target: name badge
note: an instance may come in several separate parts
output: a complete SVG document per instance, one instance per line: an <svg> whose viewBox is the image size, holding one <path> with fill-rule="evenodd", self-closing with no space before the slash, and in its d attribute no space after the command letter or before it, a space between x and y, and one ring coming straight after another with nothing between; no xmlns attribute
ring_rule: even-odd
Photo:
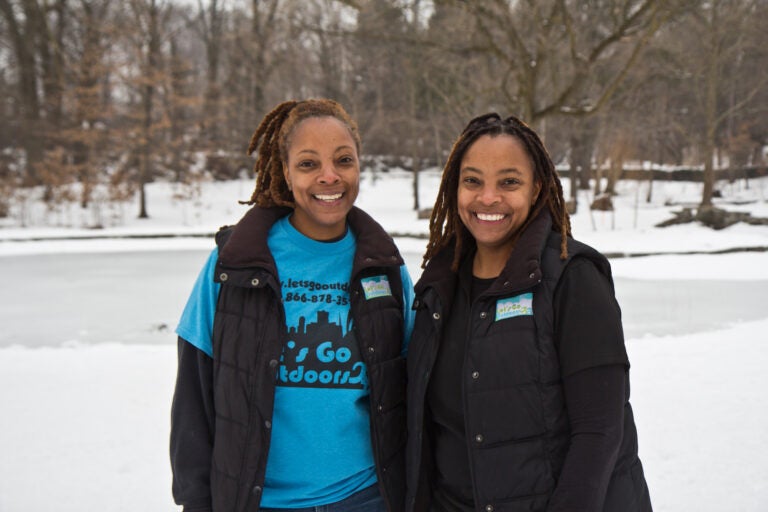
<svg viewBox="0 0 768 512"><path fill-rule="evenodd" d="M377 276L364 278L361 281L366 300L369 300L381 297L392 296L390 284L386 275Z"/></svg>
<svg viewBox="0 0 768 512"><path fill-rule="evenodd" d="M517 296L499 299L496 304L496 310L495 321L521 316L533 316L533 310L532 304L533 300L533 293L525 293Z"/></svg>

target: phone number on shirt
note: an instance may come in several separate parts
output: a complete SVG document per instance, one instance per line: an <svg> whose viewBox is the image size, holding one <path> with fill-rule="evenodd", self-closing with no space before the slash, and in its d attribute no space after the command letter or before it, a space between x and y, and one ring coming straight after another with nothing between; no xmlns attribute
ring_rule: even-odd
<svg viewBox="0 0 768 512"><path fill-rule="evenodd" d="M349 298L345 296L334 295L332 294L308 295L305 293L300 293L288 292L285 296L285 301L288 302L317 303L321 303L334 304L340 306L345 306L349 304Z"/></svg>

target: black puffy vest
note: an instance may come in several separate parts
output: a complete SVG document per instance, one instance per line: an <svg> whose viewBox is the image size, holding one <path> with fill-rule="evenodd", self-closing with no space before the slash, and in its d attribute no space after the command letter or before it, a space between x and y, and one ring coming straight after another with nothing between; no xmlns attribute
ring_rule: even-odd
<svg viewBox="0 0 768 512"><path fill-rule="evenodd" d="M477 512L544 512L556 485L569 445L569 423L563 394L558 355L554 341L553 295L562 271L573 257L588 257L611 279L610 268L606 259L591 247L568 239L568 260L560 260L560 235L551 231L551 219L547 212L535 219L518 242L504 271L472 308L462 380L464 413L475 506ZM444 311L449 309L456 278L449 268L454 255L448 250L436 256L416 286L416 320L408 357L408 410L409 444L406 458L408 490L406 510L420 512L429 510L431 463L429 431L425 427L424 407L431 369L435 361L444 320ZM609 486L603 511L616 512L647 512L651 509L641 465L637 455L637 435L627 395L623 440ZM518 316L494 323L496 300L533 292L533 316Z"/></svg>
<svg viewBox="0 0 768 512"><path fill-rule="evenodd" d="M269 229L276 220L291 211L283 208L266 209L255 207L233 228L225 228L216 235L220 253L215 279L222 284L213 326L214 400L216 415L211 474L212 510L224 512L258 511L260 502L269 448L278 363L287 334L276 268L266 242ZM405 362L401 356L403 329L403 295L399 268L403 261L390 237L364 212L355 208L348 215L348 222L357 239L350 294L353 327L368 373L370 396L371 438L380 490L391 512L402 511L404 506L405 392ZM392 296L365 300L360 281L364 277L383 274L388 275Z"/></svg>

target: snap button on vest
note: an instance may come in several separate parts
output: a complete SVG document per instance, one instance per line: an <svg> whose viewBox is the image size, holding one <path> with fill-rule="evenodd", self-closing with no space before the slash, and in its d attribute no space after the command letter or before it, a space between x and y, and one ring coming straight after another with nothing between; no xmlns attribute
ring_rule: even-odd
<svg viewBox="0 0 768 512"><path fill-rule="evenodd" d="M473 379L478 379L479 377L479 372L477 371L473 371L471 375Z"/></svg>
<svg viewBox="0 0 768 512"><path fill-rule="evenodd" d="M258 485L257 485L252 488L252 493L253 495L257 495L261 493L262 491L262 487Z"/></svg>
<svg viewBox="0 0 768 512"><path fill-rule="evenodd" d="M270 420L265 420L264 424L267 429L270 429L272 425Z"/></svg>
<svg viewBox="0 0 768 512"><path fill-rule="evenodd" d="M483 435L481 434L479 434L475 436L475 439L477 443L482 443L484 439Z"/></svg>
<svg viewBox="0 0 768 512"><path fill-rule="evenodd" d="M274 359L273 359L269 361L269 365L272 369L273 368L277 367L278 363L278 361Z"/></svg>
<svg viewBox="0 0 768 512"><path fill-rule="evenodd" d="M489 504L487 506L486 504L485 510L488 512L492 512L494 509L493 505Z"/></svg>
<svg viewBox="0 0 768 512"><path fill-rule="evenodd" d="M373 346L369 346L371 347L368 347L368 351L369 353L373 353L375 352L375 348Z"/></svg>
<svg viewBox="0 0 768 512"><path fill-rule="evenodd" d="M226 273L221 273L219 277L222 282L226 281L228 278L228 274Z"/></svg>
<svg viewBox="0 0 768 512"><path fill-rule="evenodd" d="M487 317L487 313L485 312L481 312L480 314L480 318L483 319L485 319Z"/></svg>
<svg viewBox="0 0 768 512"><path fill-rule="evenodd" d="M531 273L529 276L530 279L534 279L535 277L535 273Z"/></svg>
<svg viewBox="0 0 768 512"><path fill-rule="evenodd" d="M432 314L433 318L433 319L438 320L440 319L440 314L436 312Z"/></svg>
<svg viewBox="0 0 768 512"><path fill-rule="evenodd" d="M260 282L258 278L254 278L251 282L251 285L255 287L259 285L259 281Z"/></svg>

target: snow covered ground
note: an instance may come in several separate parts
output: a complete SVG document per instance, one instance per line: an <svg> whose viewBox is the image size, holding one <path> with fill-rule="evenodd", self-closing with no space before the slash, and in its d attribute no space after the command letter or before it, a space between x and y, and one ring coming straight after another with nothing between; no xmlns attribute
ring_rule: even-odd
<svg viewBox="0 0 768 512"><path fill-rule="evenodd" d="M133 219L135 205L82 212L75 206L51 213L32 203L25 205L26 229L6 219L0 226L0 320L11 339L0 338L0 502L1 512L177 510L170 497L170 471L167 453L170 402L175 376L175 338L171 330L211 240L200 236L236 220L246 210L235 201L250 196L252 182L207 183L196 198L185 202L171 198L180 191L167 183L149 186L149 220ZM678 253L768 247L768 227L737 225L717 232L692 224L663 229L652 226L680 208L666 203L696 204L701 188L691 183L654 183L654 202L644 203L647 184L622 183L615 213L589 212L583 197L581 212L573 218L574 236L607 253L661 253L666 255L612 259L616 279L629 283L616 288L620 299L634 282L642 300L626 296L625 318L634 319L627 345L631 362L632 401L638 426L640 450L656 511L768 511L768 401L763 390L768 389L768 255L764 252L688 255ZM426 234L428 221L414 219L410 182L406 174L394 172L374 180L367 174L358 203L393 233ZM757 216L768 216L768 180L752 180L749 190L740 183L725 186L723 202ZM694 321L689 332L681 333L672 328L642 330L642 315L657 316L668 309L663 300L719 320L715 323ZM145 284L128 271L101 273L77 261L122 263L121 255L139 253ZM159 325L149 343L109 334L120 318L141 325ZM397 237L415 280L424 239ZM439 177L434 172L422 175L421 207L432 204ZM159 282L152 270L167 265L170 254L182 277ZM95 315L78 315L78 306L100 293ZM43 329L45 340L23 339L24 326ZM170 238L115 238L153 234L187 235ZM669 294L664 283L692 291ZM54 334L72 327L74 334L58 339ZM86 229L98 217L105 229ZM648 325L660 325L657 318L648 318ZM750 308L750 316L733 313ZM151 285L167 290L160 296Z"/></svg>

